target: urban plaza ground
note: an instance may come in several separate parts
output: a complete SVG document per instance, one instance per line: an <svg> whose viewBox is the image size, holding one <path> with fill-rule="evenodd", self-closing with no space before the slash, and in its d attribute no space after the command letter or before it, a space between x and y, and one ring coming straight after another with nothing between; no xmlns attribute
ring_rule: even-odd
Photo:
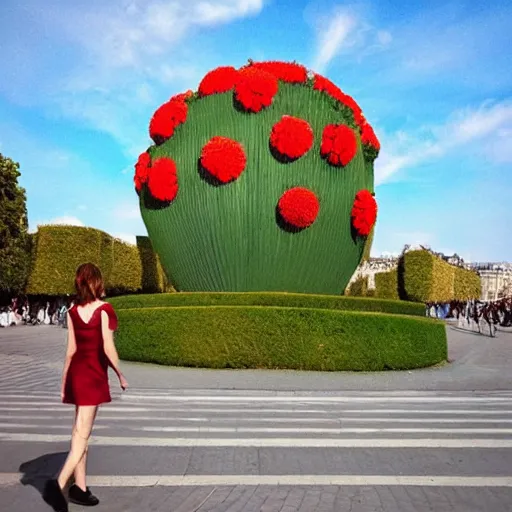
<svg viewBox="0 0 512 512"><path fill-rule="evenodd" d="M431 511L490 512L510 510L512 499L512 373L512 334L499 330L496 339L447 326L449 363L435 368L398 372L309 372L258 370L219 370L191 369L124 362L123 367L132 387L123 395L116 391L113 402L101 409L90 448L89 483L102 500L97 509L111 512L138 511L341 511L364 512ZM59 389L66 330L53 326L4 328L0 333L0 509L11 512L48 509L39 495L45 480L59 469L68 449L73 410L59 402Z"/></svg>

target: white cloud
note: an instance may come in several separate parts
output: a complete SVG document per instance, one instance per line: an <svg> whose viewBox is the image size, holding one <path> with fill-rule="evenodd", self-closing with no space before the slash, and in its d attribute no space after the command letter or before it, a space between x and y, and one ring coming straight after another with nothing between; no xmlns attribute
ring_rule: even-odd
<svg viewBox="0 0 512 512"><path fill-rule="evenodd" d="M14 37L0 34L0 47L5 42L10 44L3 66L4 74L9 79L0 84L0 91L5 90L8 97L18 102L30 102L46 107L51 116L63 116L110 135L131 159L136 156L148 141L147 124L155 108L173 94L189 88L196 88L200 78L211 66L211 48L195 48L194 36L214 27L259 14L264 6L264 0L114 0L107 2L96 0L65 2L58 0L46 0L43 8L39 0L27 0L23 6L12 6L4 23L14 31ZM23 73L20 73L19 54L23 57ZM38 87L34 89L32 84L37 81Z"/></svg>
<svg viewBox="0 0 512 512"><path fill-rule="evenodd" d="M361 13L352 7L338 7L326 15L306 8L305 17L315 28L317 40L314 57L311 66L313 70L321 73L325 71L336 56L349 53L356 55L358 60L388 47L393 40L392 34L386 30L378 29L370 24Z"/></svg>
<svg viewBox="0 0 512 512"><path fill-rule="evenodd" d="M338 53L344 44L348 44L349 35L353 32L357 24L356 18L347 12L339 12L323 27L319 29L317 53L313 62L313 69L319 72L323 72L331 61Z"/></svg>
<svg viewBox="0 0 512 512"><path fill-rule="evenodd" d="M135 245L136 243L136 235L127 233L116 233L112 235L112 236L130 244Z"/></svg>
<svg viewBox="0 0 512 512"><path fill-rule="evenodd" d="M496 103L485 102L475 109L468 108L456 112L442 125L421 128L422 134L415 138L401 132L397 132L394 137L389 138L384 137L382 141L382 152L375 164L375 181L377 185L384 183L401 170L413 167L422 163L440 158L462 147L466 147L472 151L480 151L489 159L495 162L512 161L512 99Z"/></svg>

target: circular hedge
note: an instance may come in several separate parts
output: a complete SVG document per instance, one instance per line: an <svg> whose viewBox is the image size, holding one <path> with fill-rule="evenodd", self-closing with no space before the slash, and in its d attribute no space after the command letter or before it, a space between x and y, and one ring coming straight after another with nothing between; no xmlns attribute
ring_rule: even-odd
<svg viewBox="0 0 512 512"><path fill-rule="evenodd" d="M279 297L283 303L290 298L287 294L161 294L134 297L123 297L112 300L120 320L120 326L116 339L120 357L125 360L180 366L219 368L254 368L335 371L348 370L359 371L400 370L431 366L447 359L447 345L445 328L442 322L410 315L343 310L325 306L327 300L317 300L318 307L313 307L315 297L294 295L296 302L302 297L302 307L258 305L247 305L247 297ZM225 302L232 301L229 305L211 305L216 296L224 295ZM198 303L210 305L178 305L186 296L190 304L192 295ZM352 299L344 303L354 305L358 299ZM395 301L376 301L375 304L390 303ZM372 304L370 298L360 304ZM137 299L139 307L132 307ZM237 299L242 305L233 304Z"/></svg>

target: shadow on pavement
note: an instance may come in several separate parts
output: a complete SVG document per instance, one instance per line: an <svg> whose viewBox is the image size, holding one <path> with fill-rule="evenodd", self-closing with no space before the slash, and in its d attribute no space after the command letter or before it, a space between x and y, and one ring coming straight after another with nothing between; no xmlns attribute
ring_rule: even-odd
<svg viewBox="0 0 512 512"><path fill-rule="evenodd" d="M22 463L18 471L23 474L20 481L23 485L29 485L35 488L42 496L45 483L49 478L54 478L64 463L67 456L67 452L61 452L59 453L52 453L43 455L33 460Z"/></svg>
<svg viewBox="0 0 512 512"><path fill-rule="evenodd" d="M496 336L492 336L492 337L488 334L463 328L455 326L449 326L452 330L466 334L472 336L476 336L480 337L484 336L490 338L494 337Z"/></svg>

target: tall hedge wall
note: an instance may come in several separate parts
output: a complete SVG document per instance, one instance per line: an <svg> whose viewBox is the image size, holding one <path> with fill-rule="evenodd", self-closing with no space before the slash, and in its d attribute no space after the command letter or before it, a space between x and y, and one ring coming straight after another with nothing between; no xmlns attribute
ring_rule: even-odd
<svg viewBox="0 0 512 512"><path fill-rule="evenodd" d="M375 297L385 299L392 299L396 300L399 299L398 286L398 273L396 269L390 271L377 273L375 275Z"/></svg>
<svg viewBox="0 0 512 512"><path fill-rule="evenodd" d="M155 292L167 290L165 277L155 254L147 237L139 237L137 246L126 243L99 230L91 228L74 226L40 226L34 237L32 265L26 292L35 295L61 295L74 293L74 276L77 268L81 263L90 262L99 266L104 277L107 293L127 293L141 291Z"/></svg>
<svg viewBox="0 0 512 512"><path fill-rule="evenodd" d="M368 276L360 276L354 281L350 284L345 294L351 296L363 297L367 296L368 292Z"/></svg>
<svg viewBox="0 0 512 512"><path fill-rule="evenodd" d="M465 300L480 297L480 279L478 275L471 271L451 265L426 250L419 250L406 253L399 267L403 269L404 299L420 302L447 302L454 299Z"/></svg>
<svg viewBox="0 0 512 512"><path fill-rule="evenodd" d="M481 296L481 281L479 276L476 272L467 270L462 268L455 268L454 289L454 299L459 300L465 301L465 300L477 298Z"/></svg>

